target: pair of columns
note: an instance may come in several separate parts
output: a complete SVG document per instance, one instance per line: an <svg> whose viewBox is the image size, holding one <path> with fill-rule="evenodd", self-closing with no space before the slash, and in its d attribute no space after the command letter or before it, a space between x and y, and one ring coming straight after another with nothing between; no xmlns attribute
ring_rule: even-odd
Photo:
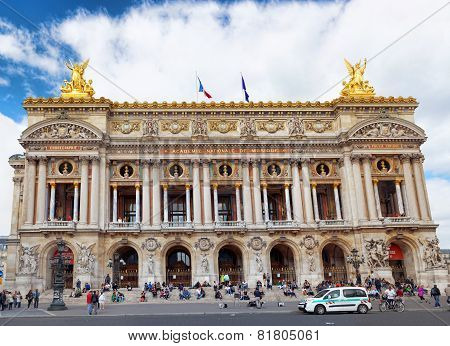
<svg viewBox="0 0 450 346"><path fill-rule="evenodd" d="M284 188L285 197L286 217L286 221L292 221L292 214L290 198L290 185L285 183ZM267 183L262 183L261 185L263 189L263 195L264 217L264 221L266 222L271 221L269 216L268 198L267 187Z"/></svg>
<svg viewBox="0 0 450 346"><path fill-rule="evenodd" d="M74 221L78 220L80 224L87 224L88 220L88 205L90 204L90 224L94 225L98 225L99 209L99 189L100 183L99 178L100 172L99 161L99 157L81 157L81 176L80 199L80 208L78 216L78 203L74 203ZM26 208L25 223L29 225L34 224L35 199L36 187L35 183L37 169L38 167L38 173L36 217L36 223L41 224L46 221L47 199L47 171L48 161L46 157L33 158L27 158L26 191ZM54 220L55 214L55 200L56 186L55 182L50 182L50 211L49 216L50 220ZM92 160L91 185L90 203L88 202L89 194L89 160ZM74 198L78 199L78 183L76 185Z"/></svg>
<svg viewBox="0 0 450 346"><path fill-rule="evenodd" d="M337 220L342 220L342 216L341 209L339 194L339 183L334 183L333 188L333 192L334 196L336 216ZM312 188L313 204L314 213L315 217L315 221L318 222L320 221L320 216L318 204L317 191L317 185L318 184L315 183L311 184Z"/></svg>
<svg viewBox="0 0 450 346"><path fill-rule="evenodd" d="M113 194L113 207L112 205L113 213L113 222L118 222L118 185L116 184L112 184ZM135 211L135 221L136 223L140 223L140 184L135 184L135 206L136 204Z"/></svg>
<svg viewBox="0 0 450 346"><path fill-rule="evenodd" d="M235 184L235 192L236 214L236 221L240 222L242 219L241 207L240 186L242 186L239 183ZM219 216L218 197L218 183L217 185L216 183L212 185L213 189L214 214L214 221L216 222L220 222Z"/></svg>

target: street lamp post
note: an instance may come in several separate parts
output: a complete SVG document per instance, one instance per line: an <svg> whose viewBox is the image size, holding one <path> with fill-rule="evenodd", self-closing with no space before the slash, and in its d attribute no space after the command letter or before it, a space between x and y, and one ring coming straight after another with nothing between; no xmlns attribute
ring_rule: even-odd
<svg viewBox="0 0 450 346"><path fill-rule="evenodd" d="M355 247L351 250L351 254L347 257L347 263L351 264L355 268L356 274L356 281L357 285L362 283L360 274L359 269L362 263L364 263L364 257L363 255L359 256L358 251Z"/></svg>
<svg viewBox="0 0 450 346"><path fill-rule="evenodd" d="M63 254L66 246L65 241L61 240L57 242L57 254L55 258L55 272L53 286L54 292L53 296L53 300L51 304L48 308L49 311L67 310L66 306L63 299L63 294L65 281L64 280L64 268L65 260Z"/></svg>

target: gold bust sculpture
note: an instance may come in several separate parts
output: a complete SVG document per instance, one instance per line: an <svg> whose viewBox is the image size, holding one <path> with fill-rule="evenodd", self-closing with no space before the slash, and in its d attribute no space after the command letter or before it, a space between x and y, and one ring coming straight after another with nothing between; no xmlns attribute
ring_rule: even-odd
<svg viewBox="0 0 450 346"><path fill-rule="evenodd" d="M84 78L84 73L89 63L89 59L79 64L66 63L66 67L71 71L71 78L70 82L65 79L64 84L61 88L61 97L66 98L92 98L93 94L95 93L92 87L92 79L86 82Z"/></svg>
<svg viewBox="0 0 450 346"><path fill-rule="evenodd" d="M364 64L361 64L361 60L354 65L351 64L348 60L344 59L345 64L349 74L350 78L349 82L343 82L344 87L340 94L343 96L349 96L370 97L375 95L374 88L370 85L368 81L364 80L364 75L367 63L367 59L364 59Z"/></svg>

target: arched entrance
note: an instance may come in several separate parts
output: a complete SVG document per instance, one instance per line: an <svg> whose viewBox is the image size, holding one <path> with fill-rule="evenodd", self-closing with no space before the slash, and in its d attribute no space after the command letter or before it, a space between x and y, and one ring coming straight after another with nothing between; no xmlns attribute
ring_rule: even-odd
<svg viewBox="0 0 450 346"><path fill-rule="evenodd" d="M174 285L179 285L180 283L186 286L190 287L192 283L191 268L191 258L190 253L184 246L178 246L171 249L167 252L166 265L167 283L171 283Z"/></svg>
<svg viewBox="0 0 450 346"><path fill-rule="evenodd" d="M324 280L329 281L335 282L340 281L347 281L347 274L345 256L342 248L335 244L327 244L322 251L322 258L324 274Z"/></svg>
<svg viewBox="0 0 450 346"><path fill-rule="evenodd" d="M392 242L389 247L389 264L392 270L392 275L395 281L402 283L408 278L416 279L415 274L414 257L410 247L400 242Z"/></svg>
<svg viewBox="0 0 450 346"><path fill-rule="evenodd" d="M66 246L62 254L64 259L64 272L65 288L70 289L74 288L74 279L73 275L74 263L74 255L71 249ZM48 268L48 273L51 274L47 276L46 288L48 289L52 288L55 276L55 269L57 261L57 257L58 253L56 245L50 249L47 262Z"/></svg>
<svg viewBox="0 0 450 346"><path fill-rule="evenodd" d="M224 245L219 251L218 257L219 277L219 281L224 275L228 275L231 283L234 284L244 281L243 269L242 252L237 246L233 245Z"/></svg>
<svg viewBox="0 0 450 346"><path fill-rule="evenodd" d="M292 250L289 246L281 244L277 244L271 249L270 254L270 261L272 277L272 282L275 286L283 281L287 282L292 282L296 281L295 266L295 262L294 255Z"/></svg>
<svg viewBox="0 0 450 346"><path fill-rule="evenodd" d="M113 257L113 282L118 284L119 287L125 287L129 284L133 287L139 287L138 281L139 277L138 262L139 264L138 254L136 250L132 247L128 246L124 246L119 248L114 252Z"/></svg>

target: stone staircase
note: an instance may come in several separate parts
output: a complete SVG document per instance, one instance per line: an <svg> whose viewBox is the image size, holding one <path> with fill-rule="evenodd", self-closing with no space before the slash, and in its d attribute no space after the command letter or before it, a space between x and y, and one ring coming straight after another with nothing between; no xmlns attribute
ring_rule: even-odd
<svg viewBox="0 0 450 346"><path fill-rule="evenodd" d="M158 296L154 298L151 293L146 293L146 302L140 304L181 303L216 303L220 301L214 298L214 291L212 287L204 288L207 297L200 299L195 298L196 289L190 289L191 297L188 301L181 301L179 298L179 293L178 289L174 289L171 293L169 299L165 300ZM265 294L263 298L264 301L277 302L287 302L291 301L296 302L303 297L299 291L296 290L297 298L284 296L283 291L276 287L272 290L263 290ZM140 303L139 301L141 293L140 289L135 288L131 291L127 291L126 289L121 289L120 292L124 294L125 298L124 304L133 304ZM63 294L65 303L69 305L82 305L86 304L86 294L84 294L80 297L76 298L70 297L72 290L64 290ZM43 303L51 303L53 298L53 290L47 290L41 293L40 302ZM234 296L225 294L225 290L221 290L223 297L222 302L229 304L235 304ZM112 291L104 293L106 294L107 303L111 303L111 299ZM253 297L254 288L248 290L251 300ZM241 302L243 305L245 302Z"/></svg>

